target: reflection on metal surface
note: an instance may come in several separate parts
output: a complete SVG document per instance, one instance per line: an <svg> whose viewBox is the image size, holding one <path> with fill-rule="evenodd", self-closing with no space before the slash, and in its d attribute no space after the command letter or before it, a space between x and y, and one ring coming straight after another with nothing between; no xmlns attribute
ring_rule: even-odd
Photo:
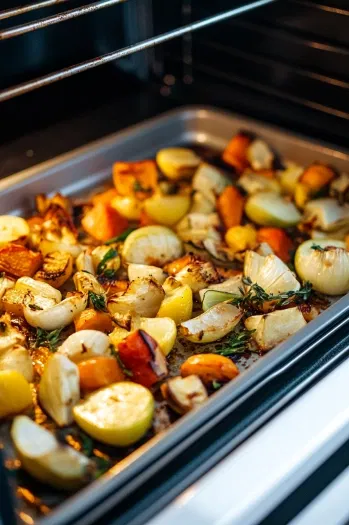
<svg viewBox="0 0 349 525"><path fill-rule="evenodd" d="M21 6L14 8L7 9L0 12L0 20L6 19L23 14L39 9L64 3L70 0L44 0L33 3Z"/></svg>
<svg viewBox="0 0 349 525"><path fill-rule="evenodd" d="M4 101L58 81L70 77L79 73L113 61L173 39L182 36L191 31L206 27L210 25L244 13L256 8L269 4L276 0L258 0L241 7L235 8L173 30L124 48L64 69L18 85L14 87L0 91L0 102Z"/></svg>
<svg viewBox="0 0 349 525"><path fill-rule="evenodd" d="M87 14L91 13L104 8L109 7L122 2L126 0L103 0L87 5L48 17L24 24L0 31L0 40L4 40L25 34L26 33L47 27L51 25L55 24Z"/></svg>

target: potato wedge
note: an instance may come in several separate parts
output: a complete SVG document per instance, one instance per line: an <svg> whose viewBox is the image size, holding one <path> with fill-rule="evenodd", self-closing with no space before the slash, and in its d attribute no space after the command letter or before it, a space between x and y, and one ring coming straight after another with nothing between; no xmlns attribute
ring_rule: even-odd
<svg viewBox="0 0 349 525"><path fill-rule="evenodd" d="M164 398L173 410L181 414L187 413L191 410L196 408L203 404L208 398L207 392L200 378L194 375L191 375L184 378L180 377L175 377L170 379L161 385L161 392Z"/></svg>

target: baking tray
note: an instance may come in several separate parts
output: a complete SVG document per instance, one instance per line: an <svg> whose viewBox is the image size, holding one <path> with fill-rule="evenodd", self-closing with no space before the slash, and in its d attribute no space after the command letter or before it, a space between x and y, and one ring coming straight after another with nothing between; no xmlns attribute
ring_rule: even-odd
<svg viewBox="0 0 349 525"><path fill-rule="evenodd" d="M331 164L341 171L347 170L349 154L344 151L338 151L333 147L311 141L242 117L230 115L211 108L185 107L133 127L73 152L0 181L0 213L26 214L31 210L36 193L61 191L67 195L75 196L83 194L109 180L111 175L111 165L117 160L134 160L153 157L160 147L184 144L214 150L222 150L232 135L242 129L248 130L268 142L283 158L306 164L316 160ZM154 472L177 454L179 450L195 440L212 425L216 423L224 407L239 402L251 393L267 385L269 380L289 366L307 352L313 351L319 342L330 335L346 319L349 309L349 296L345 296L294 336L258 361L252 368L211 397L203 409L187 415L176 423L163 435L154 437L118 463L104 476L70 498L46 517L40 519L40 523L55 524L79 522L86 524L98 519L102 501L109 506L129 492L131 480L133 488L149 479ZM237 362L240 368L248 368L258 357L253 353L251 359Z"/></svg>

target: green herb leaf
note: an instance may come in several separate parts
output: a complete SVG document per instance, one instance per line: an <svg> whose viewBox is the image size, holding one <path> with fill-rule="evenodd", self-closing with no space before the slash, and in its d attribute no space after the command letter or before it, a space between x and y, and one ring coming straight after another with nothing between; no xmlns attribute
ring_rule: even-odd
<svg viewBox="0 0 349 525"><path fill-rule="evenodd" d="M93 440L88 436L82 432L80 430L79 434L79 438L81 443L81 452L88 457L92 456L94 445Z"/></svg>
<svg viewBox="0 0 349 525"><path fill-rule="evenodd" d="M105 458L99 456L95 456L94 455L93 460L96 465L96 469L93 475L95 479L99 478L99 477L109 470L112 464L111 461Z"/></svg>
<svg viewBox="0 0 349 525"><path fill-rule="evenodd" d="M107 269L103 271L103 272L100 276L106 279L110 279L111 280L116 278L117 272L116 270L111 269Z"/></svg>
<svg viewBox="0 0 349 525"><path fill-rule="evenodd" d="M115 243L124 241L128 236L129 234L133 232L136 228L133 228L131 227L127 229L118 236L114 237L110 239L103 244L108 245Z"/></svg>
<svg viewBox="0 0 349 525"><path fill-rule="evenodd" d="M226 345L221 349L215 349L214 353L224 356L229 356L233 354L240 353L244 353L248 349L247 346L251 338L251 337L255 330L244 330L240 332L232 334L226 343Z"/></svg>
<svg viewBox="0 0 349 525"><path fill-rule="evenodd" d="M222 386L223 385L219 382L215 380L212 382L212 386L214 390L217 390L221 388Z"/></svg>
<svg viewBox="0 0 349 525"><path fill-rule="evenodd" d="M89 300L95 310L100 311L106 311L106 301L104 296L100 294L97 294L89 290L88 294Z"/></svg>
<svg viewBox="0 0 349 525"><path fill-rule="evenodd" d="M49 332L40 328L37 328L36 335L35 347L37 348L41 346L47 346L52 352L56 352L57 347L60 343L60 336L63 329L59 329Z"/></svg>
<svg viewBox="0 0 349 525"><path fill-rule="evenodd" d="M320 246L321 245L313 244L311 247L311 249L321 251L325 251L325 248Z"/></svg>
<svg viewBox="0 0 349 525"><path fill-rule="evenodd" d="M116 257L117 257L118 253L116 249L114 248L110 248L106 253L97 267L97 274L99 274L103 273L106 268L106 263L110 260Z"/></svg>

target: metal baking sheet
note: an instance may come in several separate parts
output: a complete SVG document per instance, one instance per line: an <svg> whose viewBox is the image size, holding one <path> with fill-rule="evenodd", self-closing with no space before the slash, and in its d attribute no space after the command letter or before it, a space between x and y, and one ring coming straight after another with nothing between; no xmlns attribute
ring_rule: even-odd
<svg viewBox="0 0 349 525"><path fill-rule="evenodd" d="M118 160L135 160L154 157L157 150L166 146L186 144L221 151L232 135L242 129L252 132L268 142L282 158L305 164L315 160L331 164L341 171L348 169L349 154L326 145L312 142L305 138L297 137L279 129L273 128L248 119L209 108L187 107L176 110L70 153L0 181L0 213L26 214L31 211L36 194L60 191L66 195L79 196L110 180L112 163ZM211 422L224 408L266 384L270 378L286 367L302 353L313 350L314 342L329 335L336 325L347 316L349 309L349 296L345 296L294 336L261 359L254 354L248 359L239 356L238 365L245 372L210 398L204 409L187 415L177 422L163 435L154 437L112 468L110 472L73 496L39 522L52 525L71 522L113 494L113 498L120 498L128 489L128 482L132 479L134 483L141 482L150 477L155 468L191 440L196 439L201 430ZM83 519L84 524L90 523L91 515Z"/></svg>

